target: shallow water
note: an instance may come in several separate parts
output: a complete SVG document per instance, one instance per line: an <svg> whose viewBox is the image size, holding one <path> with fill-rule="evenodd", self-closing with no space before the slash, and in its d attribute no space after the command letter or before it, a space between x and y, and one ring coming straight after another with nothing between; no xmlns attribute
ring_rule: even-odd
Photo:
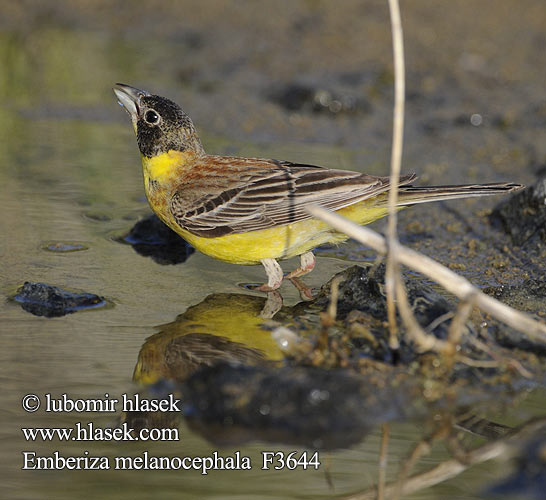
<svg viewBox="0 0 546 500"><path fill-rule="evenodd" d="M0 301L0 370L2 381L2 479L6 498L150 498L329 498L367 489L376 483L380 428L349 449L321 453L322 466L316 471L261 471L259 458L263 450L293 451L293 447L259 442L218 449L225 457L237 450L253 459L251 471L211 471L206 477L195 471L22 471L22 451L31 450L46 456L57 450L64 456L97 455L137 455L146 450L154 455L208 456L217 448L181 424L178 443L25 442L20 427L69 427L82 420L105 426L114 423L116 415L25 413L20 407L24 394L67 394L76 399L134 392L134 368L144 341L214 293L260 296L242 286L264 280L262 267L230 266L195 252L184 264L161 266L118 241L149 209L144 198L138 153L130 124L110 90L113 83L145 84L186 104L200 129L205 146L210 152L279 158L384 174L388 163L391 93L380 86L390 48L382 2L370 2L369 10L352 3L344 19L328 7L311 4L288 8L285 17L274 9L266 15L250 7L243 17L219 1L202 9L191 5L179 31L176 20L186 13L159 1L151 11L126 13L122 4L107 9L99 3L76 2L65 13L60 5L25 11L14 5L7 6L0 27L0 211L1 294L7 299ZM478 179L530 182L544 156L543 114L523 120L525 110L543 102L543 57L544 35L539 18L546 10L535 5L520 21L507 14L515 2L505 1L492 23L511 20L499 45L504 48L521 30L535 33L534 43L514 45L513 74L502 64L493 83L480 73L480 67L503 59L487 36L474 33L467 47L477 68L450 98L449 71L419 88L419 78L433 78L430 70L409 79L422 94L410 107L406 170L416 169L428 183L473 182ZM485 247L472 264L461 251L473 237L488 243L486 221L475 215L495 204L487 199L401 214L401 239L444 261L467 266L461 271L481 286L518 282L540 264L540 255L530 255L528 269L516 260L504 266L488 268L494 250ZM375 98L371 115L334 117L282 111L266 97L272 86L302 75L311 81L336 82L336 74L355 72L366 62L372 68L353 91L368 90ZM8 298L24 281L36 281L104 296L111 306L55 318L34 317ZM412 495L411 499L479 498L483 488L509 471L509 464L484 463L443 484ZM346 246L319 251L318 269L304 280L316 289L351 262L373 262L374 254L351 241ZM452 126L454 117L477 109L478 96L490 84L493 90L483 98L491 115L502 112L490 104L495 98L505 99L504 111L518 123L517 127L476 129ZM537 388L515 406L491 408L487 418L514 426L545 412L546 392ZM389 478L423 432L420 421L391 424ZM409 60L419 72L428 60L435 72L448 67L425 41L409 42ZM277 360L281 356L268 331L259 328L237 339ZM357 24L348 20L356 11L376 42L377 54L368 46L357 58L347 54L362 39ZM302 23L299 56L283 36L275 35L275 25L289 31L289 16ZM429 468L450 456L440 444L420 464ZM408 37L418 29L421 4L408 14ZM282 290L285 306L299 303L298 291L285 285ZM50 244L82 245L76 252L48 251ZM438 136L423 134L422 122L439 124ZM446 58L461 59L450 38ZM317 29L330 43L313 48ZM473 1L448 8L474 12ZM463 21L449 33L463 40ZM420 61L415 60L420 42L429 47ZM519 59L526 47L530 47L526 62ZM338 27L349 25L345 39ZM472 221L472 235L463 222ZM222 20L217 34L210 31Z"/></svg>

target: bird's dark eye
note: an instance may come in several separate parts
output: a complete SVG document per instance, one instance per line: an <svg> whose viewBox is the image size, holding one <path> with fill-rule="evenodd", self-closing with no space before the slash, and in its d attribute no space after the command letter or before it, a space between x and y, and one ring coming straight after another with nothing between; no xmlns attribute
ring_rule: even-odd
<svg viewBox="0 0 546 500"><path fill-rule="evenodd" d="M144 118L146 122L153 125L158 123L159 121L159 115L153 110L149 110L145 113Z"/></svg>

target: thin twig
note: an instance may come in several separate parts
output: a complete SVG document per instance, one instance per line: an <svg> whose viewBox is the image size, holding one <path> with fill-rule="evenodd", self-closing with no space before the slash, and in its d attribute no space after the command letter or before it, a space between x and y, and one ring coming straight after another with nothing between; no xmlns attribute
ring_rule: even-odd
<svg viewBox="0 0 546 500"><path fill-rule="evenodd" d="M339 276L332 281L330 288L330 301L327 310L324 312L320 313L320 317L322 328L318 343L321 350L324 350L328 348L329 329L335 324L337 313L337 305L339 294L339 285L342 280Z"/></svg>
<svg viewBox="0 0 546 500"><path fill-rule="evenodd" d="M479 368L497 368L502 364L498 361L494 360L478 360L462 355L458 355L456 359L462 363L466 364L467 366Z"/></svg>
<svg viewBox="0 0 546 500"><path fill-rule="evenodd" d="M455 313L453 311L449 311L439 316L434 319L428 324L424 330L428 333L432 333L435 329L448 320L453 318Z"/></svg>
<svg viewBox="0 0 546 500"><path fill-rule="evenodd" d="M515 370L522 376L529 379L533 379L533 374L528 370L517 360L513 358L508 356L504 356L502 352L495 350L490 346L479 339L473 336L469 336L469 341L475 346L488 354L496 361L498 365L503 364L507 365Z"/></svg>
<svg viewBox="0 0 546 500"><path fill-rule="evenodd" d="M436 281L448 291L462 300L473 298L475 306L534 340L546 342L546 324L533 319L530 315L516 310L483 293L465 278L460 276L432 259L413 250L398 244L397 252L400 263ZM326 222L339 231L343 232L349 236L383 254L387 253L387 245L384 237L369 228L362 227L343 217L317 206L312 206L307 209L313 216Z"/></svg>
<svg viewBox="0 0 546 500"><path fill-rule="evenodd" d="M405 460L400 469L399 476L395 484L394 491L392 496L393 500L398 500L401 496L402 490L405 482L408 477L420 458L424 455L429 454L432 448L432 443L440 439L445 438L451 429L444 425L440 429L430 436L422 440L414 447L407 460Z"/></svg>
<svg viewBox="0 0 546 500"><path fill-rule="evenodd" d="M437 338L433 335L425 332L416 319L410 306L405 286L399 269L395 276L397 299L398 297L398 309L406 327L409 335L414 341L416 345L416 349L421 352L431 351L442 351L446 349L447 343Z"/></svg>
<svg viewBox="0 0 546 500"><path fill-rule="evenodd" d="M331 293L330 301L327 310L327 314L331 319L332 325L336 321L337 313L337 306L339 295L339 286L342 280L338 277L333 279L330 287Z"/></svg>
<svg viewBox="0 0 546 500"><path fill-rule="evenodd" d="M403 34L398 0L389 0L389 6L392 32L395 82L395 98L393 116L393 136L391 156L390 183L388 198L389 217L388 222L388 249L385 281L387 300L387 308L390 338L389 343L391 348L397 349L399 345L397 334L395 301L397 297L396 292L396 275L400 274L400 268L398 264L396 251L397 245L397 215L398 187L400 175L403 144L404 109L405 89L405 76L404 57Z"/></svg>
<svg viewBox="0 0 546 500"><path fill-rule="evenodd" d="M378 482L377 487L377 500L384 500L385 497L384 494L386 479L389 437L390 433L389 425L390 424L386 423L382 425L382 432L380 452L379 459Z"/></svg>
<svg viewBox="0 0 546 500"><path fill-rule="evenodd" d="M451 369L455 363L455 355L465 328L465 325L474 307L474 296L472 295L465 300L460 301L456 312L449 326L448 332L447 347L445 365L447 370ZM462 357L458 359L462 360Z"/></svg>
<svg viewBox="0 0 546 500"><path fill-rule="evenodd" d="M473 296L471 296L459 303L457 311L449 326L448 333L448 341L451 345L454 353L460 342L463 330L474 306Z"/></svg>

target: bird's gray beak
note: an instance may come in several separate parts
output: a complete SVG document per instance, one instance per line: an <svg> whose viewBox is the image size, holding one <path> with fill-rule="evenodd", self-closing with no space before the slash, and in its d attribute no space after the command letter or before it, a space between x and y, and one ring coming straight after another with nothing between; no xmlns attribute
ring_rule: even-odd
<svg viewBox="0 0 546 500"><path fill-rule="evenodd" d="M140 110L140 102L142 97L150 95L148 92L120 83L118 83L112 88L117 98L119 103L130 115L134 126L136 125Z"/></svg>

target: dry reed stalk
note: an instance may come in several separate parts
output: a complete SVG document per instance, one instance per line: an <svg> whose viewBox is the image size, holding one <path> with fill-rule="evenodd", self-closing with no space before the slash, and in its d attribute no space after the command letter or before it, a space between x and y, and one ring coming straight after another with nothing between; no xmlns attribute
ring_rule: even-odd
<svg viewBox="0 0 546 500"><path fill-rule="evenodd" d="M388 453L388 447L390 432L389 423L382 424L382 433L380 450L379 461L378 477L377 490L377 500L384 500L385 496L385 488L387 467Z"/></svg>
<svg viewBox="0 0 546 500"><path fill-rule="evenodd" d="M400 274L400 268L397 258L396 249L398 241L397 236L397 212L396 208L398 197L398 185L400 176L403 141L405 90L405 70L403 36L400 12L398 0L389 0L389 5L393 46L395 85L395 98L393 114L393 135L391 155L390 186L388 197L389 216L388 221L388 247L385 282L387 299L387 311L390 337L389 342L391 349L397 349L399 345L397 332L395 303L399 286L397 286L397 278ZM410 324L415 324L406 315L401 312L402 317L408 319Z"/></svg>

